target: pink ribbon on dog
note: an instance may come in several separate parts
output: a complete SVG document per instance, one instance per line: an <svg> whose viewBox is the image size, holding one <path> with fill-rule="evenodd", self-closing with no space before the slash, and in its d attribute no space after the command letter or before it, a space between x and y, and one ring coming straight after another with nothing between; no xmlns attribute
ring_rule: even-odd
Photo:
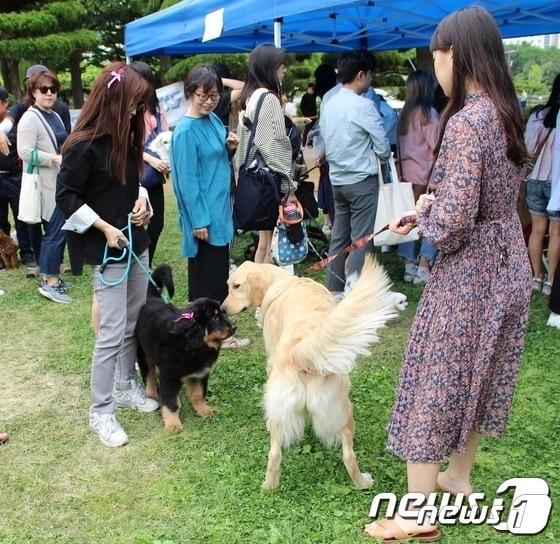
<svg viewBox="0 0 560 544"><path fill-rule="evenodd" d="M194 312L184 312L186 313L182 313L178 318L173 321L176 322L183 320L192 320L194 317Z"/></svg>
<svg viewBox="0 0 560 544"><path fill-rule="evenodd" d="M112 71L110 75L114 77L108 82L107 88L110 88L113 83L117 81L120 82L125 73L123 68L121 67L116 71Z"/></svg>

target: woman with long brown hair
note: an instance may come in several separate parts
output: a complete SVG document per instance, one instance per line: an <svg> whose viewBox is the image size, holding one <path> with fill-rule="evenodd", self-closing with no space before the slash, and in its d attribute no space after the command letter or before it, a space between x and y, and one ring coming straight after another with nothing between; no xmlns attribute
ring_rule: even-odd
<svg viewBox="0 0 560 544"><path fill-rule="evenodd" d="M435 194L419 196L416 221L421 235L436 246L439 252L417 310L402 364L394 409L388 426L390 451L407 461L408 490L427 496L438 488L451 493L472 494L470 475L481 436L498 437L504 432L510 410L525 337L531 290L531 273L516 205L521 179L521 168L526 156L520 108L506 61L500 33L491 15L482 8L472 7L453 12L440 22L431 40L436 76L450 100L443 114L432 182L435 186ZM366 534L395 542L414 536L418 540L437 540L441 536L436 526L397 516L392 520L379 520L366 527ZM391 231L406 234L413 226L399 226L400 216L391 222ZM449 459L446 471L440 472L441 464Z"/></svg>
<svg viewBox="0 0 560 544"><path fill-rule="evenodd" d="M555 141L558 136L557 118L560 110L560 73L555 78L547 103L532 113L528 120L525 135L525 140L529 153L534 156L535 163L527 182L527 192L526 199L528 208L531 215L531 231L528 242L528 250L533 272L532 290L550 296L553 280L560 257L560 212L548 208L552 190L553 166ZM548 266L546 278L543 272L543 251L544 241L548 232L549 237L547 254L548 260Z"/></svg>
<svg viewBox="0 0 560 544"><path fill-rule="evenodd" d="M436 110L432 107L434 90L433 76L428 72L417 70L408 77L404 105L399 117L398 128L398 147L399 159L402 181L412 183L415 200L422 194L426 192L434 160L434 150L438 139L439 121L439 116ZM416 242L409 242L399 245L398 253L405 261L404 281L417 284L426 282L437 252L434 246L424 239L421 243L418 255L416 249Z"/></svg>
<svg viewBox="0 0 560 544"><path fill-rule="evenodd" d="M150 215L146 193L139 189L139 174L143 166L144 120L142 116L144 101L150 94L149 82L124 63L116 62L106 67L98 77L73 132L63 146L62 166L57 181L57 203L67 218L65 228L75 240L69 246L74 263L78 258L93 266L94 284L94 298L99 310L99 328L93 354L91 379L92 399L89 421L90 428L106 446L115 447L127 444L128 437L114 416L115 405L125 406L144 412L156 410L159 403L148 398L135 378L136 342L134 331L140 307L145 303L148 277L133 258L129 269L118 244L129 245L147 269L149 238L143 226Z"/></svg>
<svg viewBox="0 0 560 544"><path fill-rule="evenodd" d="M247 79L241 94L241 101L246 111L242 112L252 123L260 96L266 93L259 115L259 121L256 125L253 146L249 154L249 163L253 160L258 150L269 168L281 178L280 190L283 195L288 195L298 187L293 176L292 152L290 141L287 135L281 101L281 85L286 69L286 55L285 51L270 44L261 44L252 51L249 60ZM272 231L260 231L255 258L256 263L272 263L270 250L272 239ZM250 131L241 120L238 126L239 144L236 156L236 167L238 171L245 159L250 136Z"/></svg>

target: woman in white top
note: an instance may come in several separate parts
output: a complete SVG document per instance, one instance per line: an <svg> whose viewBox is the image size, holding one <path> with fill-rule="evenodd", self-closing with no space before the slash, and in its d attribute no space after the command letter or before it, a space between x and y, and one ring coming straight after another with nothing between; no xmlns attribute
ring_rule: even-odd
<svg viewBox="0 0 560 544"><path fill-rule="evenodd" d="M532 226L528 246L529 254L533 272L533 278L532 287L534 291L550 295L553 278L560 256L560 211L546 210L551 196L553 152L556 135L556 122L560 106L560 73L555 78L550 96L546 104L533 113L529 118L525 134L525 140L528 152L533 155L538 154L535 165L529 177L527 184L527 203L531 216ZM548 252L548 276L544 277L542 262L543 244L547 231L549 235Z"/></svg>
<svg viewBox="0 0 560 544"><path fill-rule="evenodd" d="M259 115L259 121L255 131L253 146L249 156L249 164L258 150L269 168L281 176L280 192L286 195L298 187L293 179L292 152L290 141L286 134L284 116L280 100L281 96L281 83L286 70L284 51L269 44L261 44L251 52L248 67L248 76L241 95L241 101L246 109L245 114L249 119L253 120L259 97L264 93L269 93L264 99ZM256 263L271 263L270 249L273 231L260 231L258 245L255 257ZM244 161L251 131L240 120L238 129L239 143L236 155L236 166L237 172Z"/></svg>

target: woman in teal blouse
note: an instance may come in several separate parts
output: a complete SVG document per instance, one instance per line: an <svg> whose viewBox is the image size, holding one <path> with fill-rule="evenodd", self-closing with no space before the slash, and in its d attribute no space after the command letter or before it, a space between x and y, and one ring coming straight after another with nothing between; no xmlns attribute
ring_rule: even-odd
<svg viewBox="0 0 560 544"><path fill-rule="evenodd" d="M213 112L218 103L223 87L221 79L210 65L200 63L190 71L185 82L185 95L189 103L187 114L177 125L173 133L171 149L171 169L174 191L177 199L182 240L181 254L188 259L188 281L189 301L205 296L222 302L227 295L227 281L229 269L229 244L234 236L231 197L231 173L229 161L229 152L233 153L238 145L237 136L232 133L228 135L222 122ZM234 339L231 346L224 344L223 347L240 347L249 341Z"/></svg>

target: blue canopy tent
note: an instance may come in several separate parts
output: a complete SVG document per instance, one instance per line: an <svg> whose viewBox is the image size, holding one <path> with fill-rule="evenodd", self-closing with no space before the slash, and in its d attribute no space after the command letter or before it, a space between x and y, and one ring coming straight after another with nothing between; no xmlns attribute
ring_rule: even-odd
<svg viewBox="0 0 560 544"><path fill-rule="evenodd" d="M458 0L316 0L305 2L298 0L231 0L226 3L222 0L185 0L173 6L127 24L125 30L125 49L129 57L144 55L176 55L198 53L248 52L261 42L275 43L292 52L308 52L323 51L342 52L349 49L365 48L371 50L395 49L427 46L437 23L448 13L472 3ZM505 38L560 32L560 2L547 0L477 1L493 14Z"/></svg>

